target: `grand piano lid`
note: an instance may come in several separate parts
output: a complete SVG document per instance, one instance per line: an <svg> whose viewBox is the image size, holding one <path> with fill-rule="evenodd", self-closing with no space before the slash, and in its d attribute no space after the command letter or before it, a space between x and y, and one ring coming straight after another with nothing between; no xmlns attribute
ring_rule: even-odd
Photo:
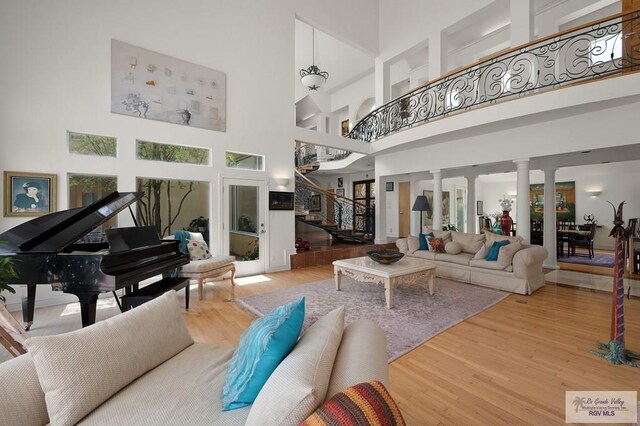
<svg viewBox="0 0 640 426"><path fill-rule="evenodd" d="M38 217L15 227L0 235L0 254L5 253L56 253L61 251L66 247L113 217L143 196L145 192L132 192L120 193L115 191L88 206L61 211Z"/></svg>

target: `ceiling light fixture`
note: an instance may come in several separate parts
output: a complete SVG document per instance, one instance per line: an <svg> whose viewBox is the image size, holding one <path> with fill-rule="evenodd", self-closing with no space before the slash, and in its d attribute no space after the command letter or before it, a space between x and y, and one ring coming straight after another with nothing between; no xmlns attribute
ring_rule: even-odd
<svg viewBox="0 0 640 426"><path fill-rule="evenodd" d="M310 91L316 91L325 83L329 76L328 72L320 70L318 66L315 65L315 28L312 27L312 65L306 69L302 69L299 71L301 79L301 83L306 86L307 86Z"/></svg>

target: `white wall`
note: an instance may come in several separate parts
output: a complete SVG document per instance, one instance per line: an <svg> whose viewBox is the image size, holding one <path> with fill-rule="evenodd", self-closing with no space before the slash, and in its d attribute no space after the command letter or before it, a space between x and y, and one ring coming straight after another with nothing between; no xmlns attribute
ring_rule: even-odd
<svg viewBox="0 0 640 426"><path fill-rule="evenodd" d="M335 111L348 106L348 118L350 122L350 130L357 123L356 118L356 114L361 104L367 99L375 96L374 85L374 76L372 72L352 84L331 94L331 111ZM330 133L340 135L340 118L331 124L331 129ZM336 128L337 132L333 133Z"/></svg>
<svg viewBox="0 0 640 426"><path fill-rule="evenodd" d="M352 39L373 51L377 49L378 2L358 0L346 4L337 0L326 1L320 9L311 0L261 1L184 0L178 3L166 0L111 1L87 0L68 0L52 2L0 0L0 56L3 60L0 96L0 168L4 169L58 174L58 209L67 209L67 173L104 173L118 175L118 190L134 191L136 176L209 181L212 252L221 253L221 180L224 175L263 180L277 191L271 177L293 177L294 83L291 78L294 61L294 19L296 15L305 16L332 34ZM110 113L110 39L115 39L224 72L227 77L227 132L219 132L142 119ZM135 138L211 148L213 164L209 167L135 160ZM295 253L293 212L268 212L269 254L266 263L267 270L288 269L290 253ZM118 137L118 159L67 155L66 130ZM227 170L224 165L224 150L266 155L266 172ZM21 218L1 218L0 232L12 228L25 220ZM269 84L255 77L257 64L261 75L269 76ZM51 297L43 286L39 286L40 299ZM132 224L123 214L119 226Z"/></svg>

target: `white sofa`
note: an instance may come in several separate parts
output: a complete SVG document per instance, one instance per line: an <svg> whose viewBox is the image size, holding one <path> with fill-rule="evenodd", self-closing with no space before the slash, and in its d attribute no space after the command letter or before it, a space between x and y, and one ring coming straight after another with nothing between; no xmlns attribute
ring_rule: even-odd
<svg viewBox="0 0 640 426"><path fill-rule="evenodd" d="M0 423L13 426L84 424L109 425L243 425L298 424L327 399L344 389L358 383L377 380L389 387L385 333L374 323L359 320L343 328L344 312L337 309L329 320L331 313L320 319L304 333L292 351L276 369L260 392L253 405L230 411L221 412L221 394L227 367L234 349L194 342L188 332L180 310L175 292L171 291L152 301L124 313L77 331L56 336L33 337L26 342L30 352L0 364ZM322 331L328 321L334 321L330 332ZM334 340L333 352L324 340Z"/></svg>
<svg viewBox="0 0 640 426"><path fill-rule="evenodd" d="M514 237L502 236L488 232L484 234L469 234L452 231L432 231L436 237L442 238L445 242L456 241L462 246L462 252L456 254L448 253L437 253L431 250L419 250L419 239L415 236L397 239L396 245L401 252L408 256L420 258L433 262L436 266L436 276L454 280L521 294L530 294L545 285L545 281L542 264L547 255L547 251L542 246L522 244L521 240ZM512 258L505 262L488 261L484 259L473 259L484 243L489 247L494 241L498 241L505 239L520 243L523 247L515 253Z"/></svg>

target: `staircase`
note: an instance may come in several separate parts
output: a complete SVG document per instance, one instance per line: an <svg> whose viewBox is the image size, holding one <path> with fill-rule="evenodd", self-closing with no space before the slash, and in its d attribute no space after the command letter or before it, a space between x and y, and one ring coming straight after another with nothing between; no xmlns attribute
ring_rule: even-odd
<svg viewBox="0 0 640 426"><path fill-rule="evenodd" d="M337 195L318 186L305 177L301 171L296 170L295 209L296 220L314 227L319 228L330 234L335 241L357 243L371 243L375 237L375 220L374 209L345 197Z"/></svg>

